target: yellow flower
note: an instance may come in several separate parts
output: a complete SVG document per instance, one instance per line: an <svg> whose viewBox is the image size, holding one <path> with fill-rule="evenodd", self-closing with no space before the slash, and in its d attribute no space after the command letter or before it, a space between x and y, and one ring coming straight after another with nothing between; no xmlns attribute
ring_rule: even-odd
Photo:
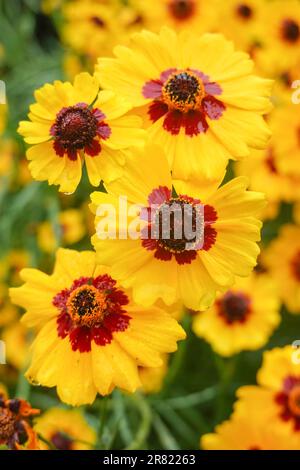
<svg viewBox="0 0 300 470"><path fill-rule="evenodd" d="M288 433L274 426L273 422L269 422L261 417L257 416L254 418L249 409L245 408L244 414L238 416L234 416L229 420L216 427L215 433L207 434L203 435L201 439L201 446L203 450L300 450L300 442L297 438L293 437Z"/></svg>
<svg viewBox="0 0 300 470"><path fill-rule="evenodd" d="M11 285L18 285L20 282L20 278L19 274L22 269L27 266L30 261L30 254L26 250L20 249L12 249L6 256L0 260L0 279L1 279L7 282Z"/></svg>
<svg viewBox="0 0 300 470"><path fill-rule="evenodd" d="M22 287L11 289L11 296L14 302L25 308L27 312L23 318L24 323L29 327L38 326L40 330L32 346L33 358L25 377L33 383L56 388L61 400L74 406L93 402L98 391L101 395L109 394L115 386L133 393L141 385L138 373L138 366L159 367L162 363L161 354L174 351L177 347L177 340L186 338L184 331L172 317L157 307L146 309L132 302L130 292L120 287L112 277L109 270L96 264L95 253L87 251L80 253L72 250L58 249L53 275L49 276L35 269L26 269L22 271L22 277L25 283Z"/></svg>
<svg viewBox="0 0 300 470"><path fill-rule="evenodd" d="M235 413L240 416L245 410L249 410L254 419L263 419L267 422L272 423L273 428L283 429L290 433L290 437L296 436L300 444L300 369L299 352L292 348L292 346L287 346L283 348L276 348L270 351L264 353L262 366L258 373L257 378L258 386L246 386L239 389L237 393L239 400L235 406Z"/></svg>
<svg viewBox="0 0 300 470"><path fill-rule="evenodd" d="M142 389L146 394L157 393L160 391L163 385L163 381L167 372L168 368L168 355L163 355L163 362L161 366L155 368L139 367L139 374L142 385Z"/></svg>
<svg viewBox="0 0 300 470"><path fill-rule="evenodd" d="M274 155L276 166L278 167L279 171L286 175L300 178L300 167L299 163L300 155L300 136L299 132L300 126L300 115L299 111L300 105L290 104L290 105L277 108L271 116L271 123L274 134L273 138L274 146L276 151Z"/></svg>
<svg viewBox="0 0 300 470"><path fill-rule="evenodd" d="M81 73L75 77L74 83L55 81L53 85L47 84L35 92L36 103L31 106L29 115L30 121L21 121L18 131L31 146L27 152L27 157L30 162L29 167L34 179L60 185L59 191L70 193L75 191L81 178L83 160L85 161L89 178L92 185L98 186L101 180L109 180L119 176L124 159L122 151L132 145L138 145L144 142L144 132L138 128L142 124L139 117L125 114L132 108L125 99L116 96L110 91L99 91L98 81L87 73Z"/></svg>
<svg viewBox="0 0 300 470"><path fill-rule="evenodd" d="M300 313L300 227L290 225L286 225L281 228L278 238L271 242L270 246L263 252L263 262L269 271L272 278L277 284L280 295L283 301L291 313Z"/></svg>
<svg viewBox="0 0 300 470"><path fill-rule="evenodd" d="M34 429L36 432L54 446L57 450L91 450L96 442L96 432L87 422L82 413L78 410L68 410L60 408L50 408L40 417L36 419ZM42 450L49 450L49 446L40 439L40 446Z"/></svg>
<svg viewBox="0 0 300 470"><path fill-rule="evenodd" d="M288 175L279 170L276 156L278 147L274 143L274 138L271 143L265 151L253 151L250 157L235 164L235 170L237 175L244 175L249 177L250 183L250 188L255 191L263 191L266 195L268 201L271 205L269 209L271 216L276 216L276 208L281 201L292 202L300 199L300 175L292 174Z"/></svg>
<svg viewBox="0 0 300 470"><path fill-rule="evenodd" d="M96 74L102 86L128 98L134 107L143 117L151 140L165 149L175 178L185 180L190 179L195 180L203 178L212 179L223 172L229 158L235 159L249 155L249 148L264 148L270 136L270 132L263 118L263 114L267 113L271 107L269 98L272 82L252 75L253 64L246 53L235 51L232 43L225 40L222 35L214 34L196 35L185 31L178 35L170 29L163 27L159 35L146 31L132 35L131 47L118 46L114 49L116 58L100 58L96 67Z"/></svg>
<svg viewBox="0 0 300 470"><path fill-rule="evenodd" d="M257 62L267 73L278 74L285 71L295 65L299 60L300 32L300 5L298 0L273 0L265 2L261 24L261 35L263 47L257 50L255 57Z"/></svg>
<svg viewBox="0 0 300 470"><path fill-rule="evenodd" d="M261 348L267 341L274 330L280 324L280 316L279 311L280 305L277 293L277 288L272 279L264 275L257 276L253 274L250 278L242 279L238 279L235 285L227 292L218 296L214 304L210 309L195 316L193 322L193 330L197 335L206 339L217 353L223 356L230 356L244 350L255 350Z"/></svg>
<svg viewBox="0 0 300 470"><path fill-rule="evenodd" d="M136 11L136 17L135 22L140 25L152 31L158 31L162 26L166 25L177 30L188 29L197 32L206 32L216 29L216 10L217 4L216 0L211 0L208 2L205 0L152 0L150 3L149 0L133 0L132 5Z"/></svg>
<svg viewBox="0 0 300 470"><path fill-rule="evenodd" d="M116 16L118 12L117 8L117 2L106 6L104 2L100 2L96 0L73 0L64 5L63 12L65 22L62 29L62 41L79 53L89 56L93 61L101 55L111 54L112 49L120 35L119 26Z"/></svg>
<svg viewBox="0 0 300 470"><path fill-rule="evenodd" d="M8 291L7 284L0 283L0 327L2 327L11 324L17 317L18 312L17 311L16 307L11 304L8 298Z"/></svg>
<svg viewBox="0 0 300 470"><path fill-rule="evenodd" d="M13 140L0 138L0 180L5 179L11 181L13 176L14 162L14 156L16 148L15 142Z"/></svg>
<svg viewBox="0 0 300 470"><path fill-rule="evenodd" d="M71 245L82 239L85 234L85 228L83 222L83 216L80 210L74 209L69 209L59 213L58 227L54 227L48 220L40 224L37 230L37 238L40 248L47 253L51 253L57 249L57 238L55 235L55 229L59 230L61 237L61 243L65 245Z"/></svg>
<svg viewBox="0 0 300 470"><path fill-rule="evenodd" d="M216 190L217 182L213 187L204 184L199 186L177 180L172 180L167 160L161 148L149 144L144 150L136 149L132 155L128 154L126 166L123 177L105 186L108 193L93 192L91 210L96 215L95 224L97 231L92 240L97 253L98 262L112 267L113 276L121 281L124 286L133 288L134 299L147 307L160 298L169 306L179 299L189 308L195 310L204 309L213 302L217 290L224 290L233 284L236 276L248 276L255 265L259 250L256 243L259 239L261 223L254 215L262 209L265 203L262 193L246 192L247 182L246 178L237 178ZM119 219L121 208L119 196L127 197L129 210L111 227L113 237L107 238L107 233L103 234L106 228L99 229L107 220L103 204L110 204L114 209ZM202 207L204 220L197 232L189 235L184 233L183 221L184 209L190 212L192 225L197 223L199 206ZM163 212L174 205L180 208L181 219L178 223L174 218L170 220L170 233L165 236L162 232L162 222ZM136 232L132 236L130 231L133 220L139 221ZM158 205L158 216L149 218L154 205ZM179 228L181 233L178 237L175 231Z"/></svg>
<svg viewBox="0 0 300 470"><path fill-rule="evenodd" d="M251 51L252 48L259 42L261 30L260 26L265 5L264 0L247 0L243 1L239 0L228 0L225 2L222 0L218 0L217 6L218 16L218 31L224 34L229 39L233 40L236 45L237 46L242 49Z"/></svg>

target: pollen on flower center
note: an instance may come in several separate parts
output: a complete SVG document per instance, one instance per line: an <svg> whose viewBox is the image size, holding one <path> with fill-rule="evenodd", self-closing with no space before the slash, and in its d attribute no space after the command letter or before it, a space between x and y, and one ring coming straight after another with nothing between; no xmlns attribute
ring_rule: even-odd
<svg viewBox="0 0 300 470"><path fill-rule="evenodd" d="M1 407L0 410L0 441L6 441L10 439L13 435L15 431L15 419L12 413L7 409Z"/></svg>
<svg viewBox="0 0 300 470"><path fill-rule="evenodd" d="M295 415L299 417L300 417L300 385L297 385L290 391L288 399L288 405L291 412Z"/></svg>
<svg viewBox="0 0 300 470"><path fill-rule="evenodd" d="M231 324L237 322L244 322L250 311L251 302L249 297L243 293L236 293L229 291L221 298L217 300L216 304L220 315L224 317L227 323Z"/></svg>
<svg viewBox="0 0 300 470"><path fill-rule="evenodd" d="M86 105L77 105L64 108L57 115L55 123L52 127L51 132L55 140L66 150L72 150L74 149L79 150L91 144L93 140L97 135L98 123L97 117L92 112Z"/></svg>
<svg viewBox="0 0 300 470"><path fill-rule="evenodd" d="M69 314L75 323L82 326L87 326L91 327L96 324L101 322L107 307L106 295L91 285L82 285L76 289L71 293L67 303L67 309Z"/></svg>
<svg viewBox="0 0 300 470"><path fill-rule="evenodd" d="M168 7L171 14L176 20L186 20L193 16L195 12L196 5L195 4L195 0L170 0Z"/></svg>
<svg viewBox="0 0 300 470"><path fill-rule="evenodd" d="M170 76L162 88L162 94L164 102L171 108L179 110L183 112L200 108L202 100L205 96L205 90L203 82L196 74L190 71L184 71L182 72L176 72L170 75Z"/></svg>
<svg viewBox="0 0 300 470"><path fill-rule="evenodd" d="M204 220L199 220L199 213L194 205L189 203L182 199L176 198L172 198L161 206L157 214L157 223L159 244L167 250L173 253L185 252L188 243L194 245L204 237ZM188 217L190 225L188 227ZM200 222L197 226L197 221Z"/></svg>
<svg viewBox="0 0 300 470"><path fill-rule="evenodd" d="M291 19L287 19L283 21L282 26L282 38L291 43L293 43L297 42L300 37L300 29L299 24L295 21Z"/></svg>

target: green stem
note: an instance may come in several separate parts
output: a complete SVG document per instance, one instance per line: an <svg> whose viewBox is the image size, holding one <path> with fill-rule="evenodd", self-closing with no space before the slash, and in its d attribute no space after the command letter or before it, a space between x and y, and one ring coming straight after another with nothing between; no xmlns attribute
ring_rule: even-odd
<svg viewBox="0 0 300 470"><path fill-rule="evenodd" d="M151 410L145 398L138 392L133 395L129 398L133 402L140 413L141 417L141 423L139 428L134 438L130 444L124 450L136 450L141 448L145 442L150 431L151 425L151 419L152 415Z"/></svg>

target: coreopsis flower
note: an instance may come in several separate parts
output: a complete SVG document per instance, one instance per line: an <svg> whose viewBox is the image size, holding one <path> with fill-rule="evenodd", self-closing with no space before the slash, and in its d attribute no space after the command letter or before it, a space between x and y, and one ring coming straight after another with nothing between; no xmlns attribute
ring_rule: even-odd
<svg viewBox="0 0 300 470"><path fill-rule="evenodd" d="M96 216L95 220L96 232L92 239L97 255L98 262L111 266L113 276L127 287L132 287L135 300L147 306L161 298L168 306L180 299L188 308L195 310L204 309L213 302L217 290L224 290L233 284L236 276L248 276L255 265L259 250L256 243L259 239L261 223L254 215L264 207L264 197L262 193L247 192L247 181L244 177L235 179L217 189L217 183L211 187L172 179L169 166L163 150L159 147L148 145L144 150L137 149L127 158L126 167L123 177L105 186L108 193L93 192L91 209ZM107 220L106 209L108 203L117 215L122 211L119 196L127 198L129 208L115 224ZM177 207L179 216L169 218L169 232L164 232L164 213ZM190 214L191 227L198 228L192 233L188 233L188 224L184 227L184 211ZM134 220L138 223L135 231L131 234L131 224ZM203 221L197 213L201 206L203 211Z"/></svg>
<svg viewBox="0 0 300 470"><path fill-rule="evenodd" d="M252 75L253 64L246 53L235 51L232 43L225 40L222 35L206 34L201 36L186 32L178 34L164 26L158 35L147 31L132 35L131 47L118 46L114 49L116 58L100 58L96 67L96 74L102 86L128 98L136 111L142 115L151 140L165 148L175 179L195 179L203 177L210 179L223 172L229 158L234 159L249 155L249 147L264 148L270 136L269 130L262 116L270 110L269 98L272 82Z"/></svg>
<svg viewBox="0 0 300 470"><path fill-rule="evenodd" d="M10 301L9 300L7 283L1 282L0 285L0 328L8 325L18 318L18 311L16 307L12 305Z"/></svg>
<svg viewBox="0 0 300 470"><path fill-rule="evenodd" d="M300 160L300 144L299 133L300 125L299 106L294 104L290 104L287 106L278 107L271 116L272 120L271 121L272 128L274 133L273 140L276 151L274 155L276 164L278 168L283 174L300 178L299 158Z"/></svg>
<svg viewBox="0 0 300 470"><path fill-rule="evenodd" d="M237 395L239 399L235 406L235 413L238 415L243 414L245 409L251 410L254 419L260 416L274 427L278 427L288 431L291 436L296 436L299 444L300 430L300 368L299 351L291 346L287 346L282 348L276 348L270 351L264 353L262 366L259 370L257 376L258 386L248 386L242 387L238 390Z"/></svg>
<svg viewBox="0 0 300 470"><path fill-rule="evenodd" d="M31 146L27 152L27 157L30 162L29 167L34 179L60 185L59 191L70 193L75 191L81 179L83 161L85 161L90 182L93 186L98 186L102 179L107 180L120 175L120 169L124 159L122 151L132 145L143 143L144 137L143 129L139 129L141 122L139 117L127 114L131 107L129 103L122 97L116 97L111 91L99 91L98 80L86 73L81 73L75 77L73 86L70 82L56 81L52 84L47 84L35 92L36 103L30 106L29 121L21 121L18 131Z"/></svg>
<svg viewBox="0 0 300 470"><path fill-rule="evenodd" d="M68 209L61 212L58 217L58 222L57 226L53 226L48 219L40 224L37 229L37 240L40 248L47 253L51 253L58 248L57 243L60 238L63 245L71 245L81 240L85 234L85 228L83 219L83 215L80 210L74 209ZM55 235L57 230L59 238Z"/></svg>
<svg viewBox="0 0 300 470"><path fill-rule="evenodd" d="M260 348L265 344L274 330L280 324L280 316L279 312L280 306L276 286L270 278L264 275L252 275L250 278L238 279L234 286L224 294L220 294L211 308L204 312L202 312L193 317L193 330L197 335L206 339L217 353L223 356L230 356L244 350L255 350Z"/></svg>
<svg viewBox="0 0 300 470"><path fill-rule="evenodd" d="M235 171L237 175L245 175L249 177L250 185L250 189L257 191L263 191L266 195L267 200L272 205L280 203L281 201L292 202L300 199L300 175L294 174L285 174L279 169L276 156L277 154L277 147L274 143L272 138L272 144L268 146L266 150L254 151L252 152L251 157L235 163Z"/></svg>
<svg viewBox="0 0 300 470"><path fill-rule="evenodd" d="M247 0L243 1L237 0L228 0L225 2L219 1L218 6L218 31L223 33L227 38L233 40L237 47L239 47L244 50L252 51L253 47L261 40L261 29L260 25L262 20L262 16L265 4L265 2L261 0Z"/></svg>
<svg viewBox="0 0 300 470"><path fill-rule="evenodd" d="M12 366L16 369L20 371L24 369L27 364L30 356L29 352L30 336L27 328L20 322L18 317L17 321L12 322L4 328L1 337L5 344L6 354L6 360L8 364Z"/></svg>
<svg viewBox="0 0 300 470"><path fill-rule="evenodd" d="M258 65L268 73L275 74L281 73L297 64L299 60L300 30L300 3L296 0L275 0L265 2L261 23L261 31L262 47L256 51L255 57Z"/></svg>
<svg viewBox="0 0 300 470"><path fill-rule="evenodd" d="M97 436L95 430L89 425L81 412L77 410L70 410L59 408L49 408L42 416L37 418L35 424L34 428L37 433L48 442L57 450L91 450L95 444ZM42 450L49 450L49 446L40 438L40 446Z"/></svg>
<svg viewBox="0 0 300 470"><path fill-rule="evenodd" d="M29 403L25 400L16 398L14 399L9 399L3 389L0 392L0 445L4 445L13 450L21 450L25 449L32 450L37 450L39 449L37 436L31 425L31 419L41 412L37 409L33 409Z"/></svg>
<svg viewBox="0 0 300 470"><path fill-rule="evenodd" d="M263 254L263 260L264 264L269 271L272 277L277 284L281 298L291 313L300 313L300 227L288 224L282 227L277 238L273 240Z"/></svg>
<svg viewBox="0 0 300 470"><path fill-rule="evenodd" d="M24 269L21 274L25 284L19 288L11 289L11 296L14 302L25 308L27 312L23 318L24 323L29 327L38 326L40 330L32 346L32 361L25 375L33 383L56 388L61 400L72 405L78 405L93 402L98 391L101 395L109 394L115 386L133 393L141 385L138 373L138 366L159 367L162 363L161 354L176 350L176 341L185 337L184 331L170 315L155 307L147 309L133 303L130 291L123 289L111 275L108 269L96 264L95 253L87 251L81 253L72 250L58 249L53 274L49 276L35 269Z"/></svg>
<svg viewBox="0 0 300 470"><path fill-rule="evenodd" d="M136 12L135 22L152 31L158 31L161 27L165 25L178 30L186 29L198 32L205 32L215 30L217 17L216 13L217 1L211 0L208 2L204 0L153 0L150 2L146 0L133 0L132 5Z"/></svg>
<svg viewBox="0 0 300 470"><path fill-rule="evenodd" d="M117 2L112 2L115 4L105 5L105 2L100 2L96 0L73 0L68 2L63 6L62 10L64 18L64 22L62 26L62 41L76 52L87 56L94 62L101 54L111 54L112 49L120 35L119 25L116 15L118 11L117 6Z"/></svg>
<svg viewBox="0 0 300 470"><path fill-rule="evenodd" d="M230 419L217 426L214 433L206 434L201 437L200 445L203 450L300 450L300 445L299 440L283 430L275 426L270 422L258 416L253 417L249 409L245 409L244 414L237 416L233 415Z"/></svg>

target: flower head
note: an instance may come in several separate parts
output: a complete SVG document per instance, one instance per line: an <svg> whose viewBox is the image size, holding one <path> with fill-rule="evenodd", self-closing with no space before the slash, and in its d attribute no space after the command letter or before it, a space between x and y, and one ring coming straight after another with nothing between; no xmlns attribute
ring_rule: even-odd
<svg viewBox="0 0 300 470"><path fill-rule="evenodd" d="M108 269L96 264L95 254L91 252L78 252L70 250L58 249L54 273L50 276L34 269L24 269L21 275L26 284L17 289L11 289L11 295L14 302L24 307L28 311L22 319L27 326L38 326L40 330L32 346L33 352L32 362L26 374L27 378L33 383L51 387L56 386L58 394L62 401L74 405L94 402L97 392L103 395L110 393L115 386L133 393L140 385L138 366L157 367L162 364L161 354L176 350L176 341L185 337L184 331L172 317L157 307L146 309L133 303L130 292L121 287L112 276Z"/></svg>
<svg viewBox="0 0 300 470"><path fill-rule="evenodd" d="M29 167L33 177L38 180L60 185L60 191L68 193L74 192L80 181L83 161L85 161L90 182L95 186L99 185L102 179L109 180L120 175L120 170L124 161L123 150L134 144L138 145L144 142L144 132L140 128L141 120L136 116L126 115L131 107L125 99L115 97L112 92L100 91L98 81L87 73L81 73L75 77L74 83L55 81L53 85L47 84L35 92L37 102L31 106L29 115L30 121L21 121L18 131L31 146L27 152L27 157L30 162Z"/></svg>
<svg viewBox="0 0 300 470"><path fill-rule="evenodd" d="M169 305L180 299L189 308L195 310L204 309L214 301L216 290L224 290L234 283L235 276L247 276L256 263L256 258L259 252L256 242L259 238L260 223L254 215L264 206L263 194L246 191L247 183L246 178L238 178L217 189L218 181L212 186L203 181L201 186L172 179L167 161L161 148L150 145L144 150L136 149L133 155L128 155L124 177L107 185L107 193L93 193L91 209L96 214L95 225L97 232L92 238L97 254L98 262L111 266L113 275L125 285L133 288L134 299L145 305L150 305L160 298ZM116 215L120 213L119 196L125 196L133 207L117 221L111 233L115 236L103 236L103 221L107 222L107 218L102 210L103 204L110 204L115 210ZM136 217L139 222L134 236L130 233L131 222ZM164 220L170 209L170 217ZM124 217L127 222L127 228L124 224Z"/></svg>
<svg viewBox="0 0 300 470"><path fill-rule="evenodd" d="M143 116L150 138L165 149L175 178L196 180L204 177L211 179L223 172L229 158L234 159L249 155L249 148L265 148L270 134L262 115L270 110L269 96L272 82L252 75L253 64L247 54L235 51L232 43L226 41L222 35L212 34L199 35L185 32L178 35L168 28L162 28L158 35L147 31L133 35L130 48L121 46L115 48L115 58L100 58L96 67L96 74L102 86L127 97L137 111Z"/></svg>

